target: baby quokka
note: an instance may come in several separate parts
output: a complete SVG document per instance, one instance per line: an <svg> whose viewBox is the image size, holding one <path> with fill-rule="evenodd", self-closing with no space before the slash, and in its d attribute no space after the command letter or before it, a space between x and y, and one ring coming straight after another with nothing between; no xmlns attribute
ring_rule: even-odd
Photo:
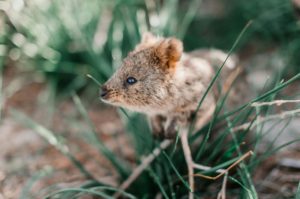
<svg viewBox="0 0 300 199"><path fill-rule="evenodd" d="M149 33L145 33L141 41L131 53L124 59L122 64L109 80L102 86L100 94L102 101L113 105L123 107L135 111L145 113L149 118L154 135L164 138L175 138L177 131L180 134L189 173L189 183L193 192L194 188L193 169L198 166L192 161L190 149L189 150L187 139L188 128L195 117L195 130L199 130L204 124L208 122L212 115L216 106L216 98L217 92L210 91L205 98L199 110L196 112L199 101L203 96L210 82L215 74L214 64L221 65L227 55L221 51L217 50L200 50L189 53L183 53L183 45L181 41L175 38L169 38L157 37ZM232 58L227 61L225 68L232 70L235 66L236 61ZM192 192L189 198L193 198Z"/></svg>

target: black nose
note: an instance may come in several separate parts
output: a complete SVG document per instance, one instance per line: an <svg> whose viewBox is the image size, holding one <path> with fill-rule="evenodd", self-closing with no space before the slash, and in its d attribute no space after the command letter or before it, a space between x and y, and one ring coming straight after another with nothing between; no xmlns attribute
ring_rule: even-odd
<svg viewBox="0 0 300 199"><path fill-rule="evenodd" d="M100 91L100 95L102 98L106 96L108 92L108 88L107 90L106 86L102 86Z"/></svg>

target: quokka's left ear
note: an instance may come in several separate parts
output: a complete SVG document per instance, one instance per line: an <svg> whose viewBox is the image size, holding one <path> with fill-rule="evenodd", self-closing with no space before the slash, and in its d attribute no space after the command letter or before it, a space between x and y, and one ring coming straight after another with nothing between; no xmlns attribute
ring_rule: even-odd
<svg viewBox="0 0 300 199"><path fill-rule="evenodd" d="M183 45L181 41L175 38L166 38L159 42L158 43L155 49L156 56L158 57L161 63L161 67L163 67L163 69L175 69L176 65L176 63L180 60L183 50Z"/></svg>
<svg viewBox="0 0 300 199"><path fill-rule="evenodd" d="M149 32L144 32L146 33L143 33L141 41L135 48L134 51L135 52L148 48L152 46L158 41L159 41L159 37L156 36Z"/></svg>

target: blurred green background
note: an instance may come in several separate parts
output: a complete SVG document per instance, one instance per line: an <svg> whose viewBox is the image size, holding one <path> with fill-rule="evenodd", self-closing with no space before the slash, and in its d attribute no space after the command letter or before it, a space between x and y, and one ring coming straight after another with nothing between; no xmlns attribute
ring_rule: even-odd
<svg viewBox="0 0 300 199"><path fill-rule="evenodd" d="M165 36L175 36L184 40L184 46L187 51L203 47L214 47L229 50L237 35L249 20L253 20L254 24L240 43L238 52L244 55L269 51L273 49L279 50L286 59L286 74L299 72L299 60L297 56L300 48L299 27L290 1L274 0L256 0L248 1L244 0L212 1L180 1L176 0L162 1L151 0L147 1L132 0L104 1L92 0L85 1L69 0L62 1L36 0L25 1L19 0L1 1L1 44L2 68L13 64L24 70L30 70L36 73L40 73L47 81L55 93L67 95L76 90L86 89L92 83L87 81L86 74L90 74L100 82L104 82L119 65L123 57L139 42L142 32L149 31Z"/></svg>

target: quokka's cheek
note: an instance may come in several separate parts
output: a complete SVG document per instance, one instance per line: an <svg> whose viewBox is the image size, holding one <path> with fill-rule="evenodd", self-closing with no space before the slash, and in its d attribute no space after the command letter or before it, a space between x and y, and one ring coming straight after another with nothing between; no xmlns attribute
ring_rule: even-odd
<svg viewBox="0 0 300 199"><path fill-rule="evenodd" d="M124 103L124 97L118 93L113 93L110 95L108 95L108 99L106 99L112 103L116 103L120 104Z"/></svg>

